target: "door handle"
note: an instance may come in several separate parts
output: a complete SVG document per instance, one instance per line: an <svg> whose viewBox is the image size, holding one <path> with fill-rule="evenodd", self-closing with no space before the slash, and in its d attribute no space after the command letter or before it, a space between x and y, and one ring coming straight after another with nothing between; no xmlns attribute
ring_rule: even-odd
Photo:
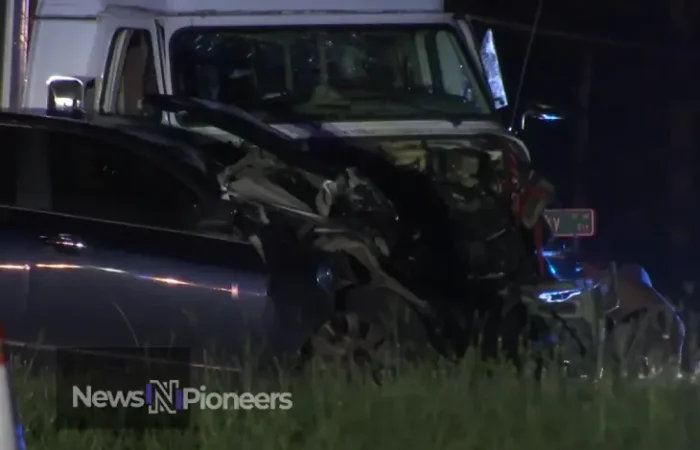
<svg viewBox="0 0 700 450"><path fill-rule="evenodd" d="M79 251L87 248L83 240L76 236L62 233L61 234L49 236L40 236L41 241L46 245L50 245L60 251L69 252L79 252Z"/></svg>

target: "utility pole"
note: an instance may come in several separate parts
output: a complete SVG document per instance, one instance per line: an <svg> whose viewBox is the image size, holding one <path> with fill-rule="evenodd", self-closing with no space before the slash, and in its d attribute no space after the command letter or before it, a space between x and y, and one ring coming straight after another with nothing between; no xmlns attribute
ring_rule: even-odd
<svg viewBox="0 0 700 450"><path fill-rule="evenodd" d="M26 74L29 28L31 4L30 0L5 0L4 4L2 28L3 35L2 42L2 82L0 94L0 108L20 109Z"/></svg>

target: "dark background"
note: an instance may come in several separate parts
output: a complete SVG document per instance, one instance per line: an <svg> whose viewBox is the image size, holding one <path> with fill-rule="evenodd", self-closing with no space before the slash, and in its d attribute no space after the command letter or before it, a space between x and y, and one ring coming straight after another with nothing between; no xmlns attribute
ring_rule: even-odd
<svg viewBox="0 0 700 450"><path fill-rule="evenodd" d="M557 186L562 201L566 206L593 207L598 211L598 236L582 243L588 257L597 260L635 261L647 268L655 285L660 284L663 289L673 289L683 279L700 279L700 262L696 256L700 242L695 231L700 223L696 209L700 170L697 154L700 141L698 101L700 97L700 0L647 0L639 2L616 0L543 0L542 11L525 77L521 105L538 100L569 110L569 117L565 122L529 123L524 137L537 164ZM538 0L486 0L465 2L446 0L449 10L470 14L477 31L492 27L511 105L514 101L531 30L538 6Z"/></svg>

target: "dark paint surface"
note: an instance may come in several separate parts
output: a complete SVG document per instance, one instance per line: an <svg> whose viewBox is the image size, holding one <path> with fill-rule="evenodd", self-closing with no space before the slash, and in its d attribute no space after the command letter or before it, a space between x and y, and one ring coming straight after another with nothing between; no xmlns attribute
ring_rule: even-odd
<svg viewBox="0 0 700 450"><path fill-rule="evenodd" d="M269 276L259 256L250 244L229 242L184 234L35 212L7 210L0 225L0 247L2 251L0 270L0 285L9 297L0 310L7 326L8 340L64 346L118 347L123 346L177 346L193 348L195 355L213 346L227 353L239 349L245 337L258 338L265 325Z"/></svg>
<svg viewBox="0 0 700 450"><path fill-rule="evenodd" d="M6 195L0 199L0 324L6 327L8 343L54 347L186 347L191 349L193 363L236 364L251 354L266 357L297 350L328 312L332 298L317 282L316 273L324 257L299 246L291 246L275 233L262 231L267 262L249 242L224 238L219 234L198 234L13 206L13 200ZM3 116L3 131L12 130L16 119L26 133L35 133L34 126L72 134L75 144L86 136L133 153L134 158L151 151L160 170L172 174L199 196L194 206L221 203L216 179L203 180L204 174L187 168L179 161L187 147L161 146L132 136L127 139L117 132L61 120ZM18 184L17 199L23 198L20 190L40 189L34 185ZM38 165L36 158L24 158L19 168ZM36 151L29 139L20 146L22 151ZM110 208L109 200L100 199L100 207ZM13 150L4 149L4 163ZM12 170L2 172L12 179ZM168 218L173 211L161 211ZM51 153L64 151L51 147ZM13 188L12 182L1 186ZM208 189L207 182L218 189Z"/></svg>

